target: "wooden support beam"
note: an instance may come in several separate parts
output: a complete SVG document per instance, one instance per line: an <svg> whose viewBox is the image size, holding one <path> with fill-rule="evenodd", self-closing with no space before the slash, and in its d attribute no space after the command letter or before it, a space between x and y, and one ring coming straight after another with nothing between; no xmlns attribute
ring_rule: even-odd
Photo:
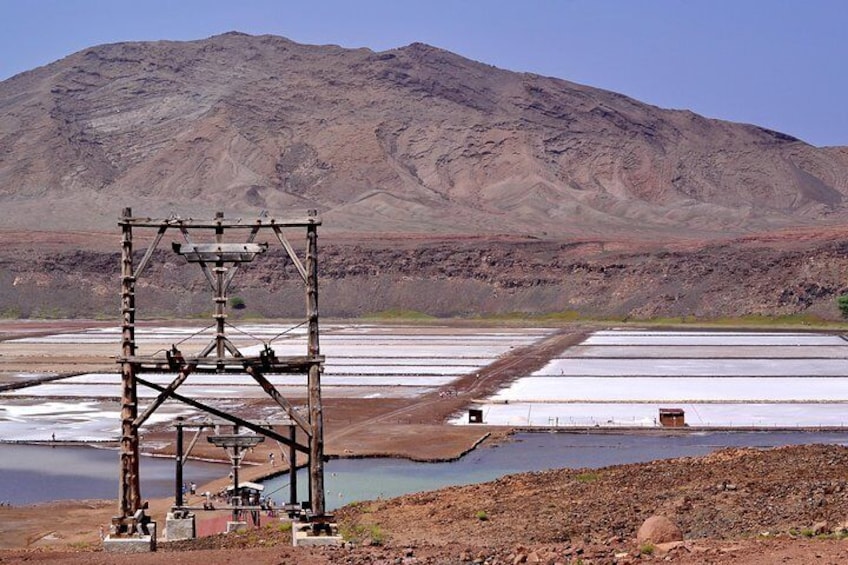
<svg viewBox="0 0 848 565"><path fill-rule="evenodd" d="M263 253L267 250L267 244L243 243L186 244L172 243L174 252L184 257L186 261L191 263L224 261L239 264L253 261L256 255Z"/></svg>
<svg viewBox="0 0 848 565"><path fill-rule="evenodd" d="M217 367L218 372L224 372L223 364L220 360L224 358L226 353L225 341L226 339L225 329L226 315L226 298L224 288L224 274L226 270L223 256L218 256L215 266L215 296L213 300L215 304L215 312L214 316L216 323L216 353L219 360ZM223 246L223 241L224 227L220 225L215 228L215 243L219 246ZM216 220L221 224L224 220L224 216L223 212L216 212Z"/></svg>
<svg viewBox="0 0 848 565"><path fill-rule="evenodd" d="M137 391L134 365L125 361L121 367L122 382L121 407L121 420L119 498L119 518L123 520L133 516L140 507L141 503L139 469L139 443L138 430L134 423L137 416ZM135 281L133 265L133 237L131 225L124 223L122 227L121 256L121 275L122 357L127 358L134 356L136 348L135 337ZM123 219L131 218L132 213L130 208L124 208Z"/></svg>
<svg viewBox="0 0 848 565"><path fill-rule="evenodd" d="M236 358L242 358L243 356L237 348L228 338L224 338L224 346L231 355Z"/></svg>
<svg viewBox="0 0 848 565"><path fill-rule="evenodd" d="M305 217L290 219L266 218L260 218L250 222L245 222L240 219L233 219L220 222L216 220L198 220L190 218L167 218L163 219L122 217L118 225L148 228L158 228L164 225L181 228L204 229L214 229L220 226L229 229L253 229L257 226L261 228L270 228L274 226L290 228L304 228L310 226L317 226L322 224L321 220L313 210Z"/></svg>
<svg viewBox="0 0 848 565"><path fill-rule="evenodd" d="M176 448L175 459L176 463L175 482L175 505L179 507L183 505L183 491L182 487L183 483L183 467L185 463L185 458L183 454L183 428L182 417L178 417L179 421L176 426Z"/></svg>
<svg viewBox="0 0 848 565"><path fill-rule="evenodd" d="M268 428L238 417L174 392L170 394L172 398L237 425L242 426L264 436L269 437L286 445L291 445L290 440L284 436ZM136 381L140 384L161 392L166 388L157 384L136 376ZM309 447L296 443L292 446L299 451L306 453L310 452Z"/></svg>
<svg viewBox="0 0 848 565"><path fill-rule="evenodd" d="M184 453L182 457L182 464L184 465L187 460L200 437L203 429L203 427L199 427L196 431ZM184 428L188 426L183 425Z"/></svg>
<svg viewBox="0 0 848 565"><path fill-rule="evenodd" d="M179 386L183 384L188 377L195 368L193 365L184 365L181 369L178 375L160 394L148 407L145 411L134 420L133 425L138 429L153 413Z"/></svg>
<svg viewBox="0 0 848 565"><path fill-rule="evenodd" d="M279 241L286 251L289 257L295 266L305 284L307 281L307 272L291 245L285 237L281 230L278 226L274 226L274 232Z"/></svg>
<svg viewBox="0 0 848 565"><path fill-rule="evenodd" d="M288 455L289 463L290 488L289 491L289 502L293 505L297 504L298 499L297 488L297 455L293 448L289 447L289 451ZM296 427L292 425L287 427L289 428L289 437L292 443L295 443L296 439Z"/></svg>
<svg viewBox="0 0 848 565"><path fill-rule="evenodd" d="M205 356L215 348L215 340L206 346L205 352L197 356L186 357L182 360L182 364L196 365L198 372L218 365L223 362L225 373L244 373L246 366L260 366L265 374L307 374L311 365L322 365L326 357L320 355L316 357L302 356L291 356L275 357L269 361L256 356L226 357L222 359ZM166 360L152 356L135 356L128 358L119 358L118 363L128 362L134 364L139 372L170 372L174 369Z"/></svg>
<svg viewBox="0 0 848 565"><path fill-rule="evenodd" d="M310 437L313 433L313 426L303 416L298 413L290 402L277 391L273 384L267 380L258 368L251 366L245 367L246 372L252 376L263 389L288 415Z"/></svg>
<svg viewBox="0 0 848 565"><path fill-rule="evenodd" d="M159 227L157 234L151 244L147 249L141 261L135 271L133 276L138 280L148 264L155 250L160 242L168 227L163 225Z"/></svg>
<svg viewBox="0 0 848 565"><path fill-rule="evenodd" d="M310 497L313 515L320 518L325 515L323 414L321 395L321 365L310 365L308 376L308 393L309 419L312 429L310 437ZM309 356L320 356L318 324L318 287L317 264L317 228L313 225L307 227L306 279L306 305L308 324L308 335L307 352Z"/></svg>

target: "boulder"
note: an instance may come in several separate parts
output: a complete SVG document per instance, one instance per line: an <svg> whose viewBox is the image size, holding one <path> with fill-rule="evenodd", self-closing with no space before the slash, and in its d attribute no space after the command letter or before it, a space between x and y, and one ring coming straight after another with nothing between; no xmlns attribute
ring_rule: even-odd
<svg viewBox="0 0 848 565"><path fill-rule="evenodd" d="M683 541L683 534L679 527L665 516L654 515L650 517L642 524L637 533L636 541L639 545L648 542L655 544L661 544L679 541Z"/></svg>
<svg viewBox="0 0 848 565"><path fill-rule="evenodd" d="M812 529L814 535L821 535L829 533L830 529L829 530L829 525L827 521L820 521L813 525Z"/></svg>

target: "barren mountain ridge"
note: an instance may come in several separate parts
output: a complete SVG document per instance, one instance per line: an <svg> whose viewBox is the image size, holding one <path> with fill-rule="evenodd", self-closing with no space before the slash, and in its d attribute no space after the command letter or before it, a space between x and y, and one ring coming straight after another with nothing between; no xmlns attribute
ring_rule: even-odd
<svg viewBox="0 0 848 565"><path fill-rule="evenodd" d="M393 308L415 310L441 316L512 312L562 312L638 317L813 313L838 316L833 297L845 291L848 265L842 253L848 184L848 147L817 148L781 133L754 126L707 119L688 111L660 109L621 95L553 78L503 70L419 43L383 52L298 44L280 37L230 33L198 41L125 43L93 47L0 83L0 314L4 316L94 316L117 311L117 218L127 205L138 215L210 217L219 209L229 217L254 217L263 210L281 218L315 208L321 213L323 313L353 317ZM261 315L289 315L302 300L285 287L288 274L247 268L238 290ZM202 285L180 270L171 283L144 282L156 314L188 315L188 305L206 304ZM266 296L269 281L278 284L274 301ZM176 290L198 292L190 299L177 299Z"/></svg>
<svg viewBox="0 0 848 565"><path fill-rule="evenodd" d="M518 234L552 237L686 231L705 235L735 233L844 217L848 185L848 154L846 148L816 148L780 133L753 126L706 119L691 112L660 109L617 94L552 78L503 70L419 43L379 53L364 49L301 45L280 37L230 33L199 41L130 43L96 46L0 83L0 221L9 228L31 225L30 213L51 209L50 224L58 228L112 227L121 208L128 205L146 214L231 212L248 214L267 209L276 214L315 207L323 214L328 229L339 232Z"/></svg>

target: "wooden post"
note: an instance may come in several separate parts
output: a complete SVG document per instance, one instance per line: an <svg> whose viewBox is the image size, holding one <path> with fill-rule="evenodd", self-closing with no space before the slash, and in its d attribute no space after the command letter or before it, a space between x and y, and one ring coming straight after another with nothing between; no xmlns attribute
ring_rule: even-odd
<svg viewBox="0 0 848 565"><path fill-rule="evenodd" d="M176 430L177 428L176 443L176 450L175 459L176 463L175 476L175 506L179 507L183 506L183 457L183 417L179 416L177 419Z"/></svg>
<svg viewBox="0 0 848 565"><path fill-rule="evenodd" d="M224 365L223 360L226 351L225 346L226 341L225 326L225 322L226 316L225 312L226 300L224 284L226 269L223 259L219 258L215 265L214 269L216 285L215 308L216 330L216 355L218 359L218 371L224 373ZM215 218L219 225L215 229L215 239L218 244L223 243L223 237L224 229L222 224L224 216L223 212L217 212Z"/></svg>
<svg viewBox="0 0 848 565"><path fill-rule="evenodd" d="M133 269L133 260L132 227L128 220L132 217L131 208L124 208L122 222L121 273L122 356L123 360L121 365L122 381L119 502L119 511L122 518L132 517L141 504L139 473L139 446L138 429L134 422L137 416L137 387L135 377L135 367L129 359L134 356L136 351L135 336L135 279Z"/></svg>
<svg viewBox="0 0 848 565"><path fill-rule="evenodd" d="M323 419L321 397L321 362L314 362L309 365L308 382L308 399L310 422L312 429L310 437L310 456L309 460L311 508L314 516L320 517L325 515L323 432ZM318 324L317 230L315 224L309 224L307 228L306 270L307 274L306 289L308 329L308 356L314 360L320 355Z"/></svg>
<svg viewBox="0 0 848 565"><path fill-rule="evenodd" d="M290 475L289 504L293 506L298 504L297 483L297 467L296 463L297 457L297 452L294 447L296 440L296 426L292 424L288 426L289 430L289 438L291 443L288 447L288 453L290 469Z"/></svg>

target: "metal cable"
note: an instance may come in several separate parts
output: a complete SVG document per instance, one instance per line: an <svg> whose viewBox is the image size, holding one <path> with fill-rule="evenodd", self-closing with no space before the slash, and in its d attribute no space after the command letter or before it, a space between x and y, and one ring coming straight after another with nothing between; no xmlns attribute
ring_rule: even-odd
<svg viewBox="0 0 848 565"><path fill-rule="evenodd" d="M171 347L175 347L189 340L214 327L214 324L203 328L192 334L179 341L175 342ZM160 349L153 352L152 357L160 353L163 353L169 351L166 349Z"/></svg>
<svg viewBox="0 0 848 565"><path fill-rule="evenodd" d="M278 334L268 341L266 345L269 345L277 339L282 336L308 323L308 321L304 321Z"/></svg>

